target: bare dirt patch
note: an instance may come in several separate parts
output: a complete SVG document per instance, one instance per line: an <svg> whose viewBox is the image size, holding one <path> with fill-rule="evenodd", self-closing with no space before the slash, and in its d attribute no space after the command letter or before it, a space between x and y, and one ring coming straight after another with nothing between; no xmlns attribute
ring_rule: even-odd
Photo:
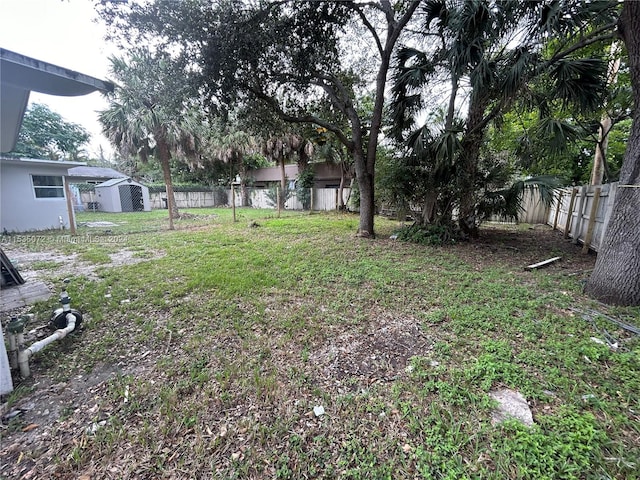
<svg viewBox="0 0 640 480"><path fill-rule="evenodd" d="M575 245L571 239L564 239L561 231L552 231L551 227L544 225L525 226L500 224L483 226L479 239L466 243L462 243L453 247L452 251L457 256L479 267L501 264L513 269L524 271L525 266L557 256L562 257L561 261L544 268L552 271L559 271L568 275L587 276L594 267L596 256L595 252L591 251L586 254L581 253L582 245Z"/></svg>
<svg viewBox="0 0 640 480"><path fill-rule="evenodd" d="M323 347L310 355L310 363L316 365L325 383L332 383L336 386L345 386L345 380L356 379L358 383L367 385L377 381L392 381L405 372L412 356L428 356L433 344L432 339L427 336L415 319L406 317L390 318L374 323L364 332L350 331L333 338Z"/></svg>
<svg viewBox="0 0 640 480"><path fill-rule="evenodd" d="M26 281L37 280L48 281L52 275L59 276L84 276L94 281L99 278L96 273L97 269L118 267L126 265L131 265L146 261L162 258L165 254L164 252L154 252L148 257L137 256L137 252L125 249L108 254L111 260L109 263L103 263L99 264L83 261L78 253L66 254L51 252L32 252L13 247L2 246L13 263L17 265L22 276ZM53 264L44 269L34 268L44 262Z"/></svg>

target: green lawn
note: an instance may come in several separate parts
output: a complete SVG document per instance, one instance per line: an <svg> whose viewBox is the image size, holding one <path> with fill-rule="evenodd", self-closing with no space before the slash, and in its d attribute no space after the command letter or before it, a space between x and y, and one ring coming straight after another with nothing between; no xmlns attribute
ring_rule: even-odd
<svg viewBox="0 0 640 480"><path fill-rule="evenodd" d="M278 219L273 211L240 209L238 223L232 223L230 209L201 209L176 222L177 231L167 231L166 211L129 214L80 213L77 222L110 221L117 226L93 228L81 226L76 240L21 243L20 248L75 253L81 261L94 264L97 277L77 276L69 287L75 306L87 314L82 333L50 347L33 358L33 378L23 382L10 402L18 404L46 383L70 382L75 376L115 370L118 375L79 394L81 399L52 428L52 438L67 438L49 446L50 461L41 460L34 445L22 449L40 478L53 473L66 478L206 478L495 479L634 479L640 470L640 339L599 317L593 325L580 315L590 309L639 325L640 308L606 308L582 295L585 261L575 246L568 247L557 233L508 227L506 232L492 231L489 241L441 247L418 246L387 239L399 224L378 218L376 240L356 238L357 216L286 212ZM490 390L505 387L520 391L529 401L536 424L529 429L513 421L492 426ZM525 272L523 266L558 254L562 250L564 261L541 271ZM15 467L21 453L4 451L0 476ZM23 423L0 430L9 442L21 441ZM621 345L616 351L590 338L601 338L605 328ZM111 268L111 253L129 251L131 263ZM52 265L40 263L39 272L59 281ZM55 299L34 308L43 319L55 303ZM322 406L326 414L315 417L313 406Z"/></svg>

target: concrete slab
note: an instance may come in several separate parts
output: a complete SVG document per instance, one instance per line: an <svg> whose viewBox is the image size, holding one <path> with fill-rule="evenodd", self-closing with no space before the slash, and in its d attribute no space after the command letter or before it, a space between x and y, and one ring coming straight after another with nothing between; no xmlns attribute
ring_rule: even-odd
<svg viewBox="0 0 640 480"><path fill-rule="evenodd" d="M48 299L53 295L46 283L40 281L29 281L22 285L6 287L0 290L0 312L4 312L35 303L35 302Z"/></svg>

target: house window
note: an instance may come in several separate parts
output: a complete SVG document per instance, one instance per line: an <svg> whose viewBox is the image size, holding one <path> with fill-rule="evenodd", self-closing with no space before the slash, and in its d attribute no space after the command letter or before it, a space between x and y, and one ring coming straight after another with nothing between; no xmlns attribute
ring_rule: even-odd
<svg viewBox="0 0 640 480"><path fill-rule="evenodd" d="M32 175L32 180L36 199L37 198L64 198L63 176Z"/></svg>

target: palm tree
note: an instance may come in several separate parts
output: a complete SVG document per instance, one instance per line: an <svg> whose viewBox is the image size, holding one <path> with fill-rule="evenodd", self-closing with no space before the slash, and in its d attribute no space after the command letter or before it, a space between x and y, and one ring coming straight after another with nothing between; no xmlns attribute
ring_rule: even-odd
<svg viewBox="0 0 640 480"><path fill-rule="evenodd" d="M224 129L224 131L212 133L210 137L208 147L213 157L232 166L236 166L240 180L242 206L249 206L249 196L247 188L247 184L250 170L254 167L251 155L256 153L258 149L258 143L255 137L243 130Z"/></svg>
<svg viewBox="0 0 640 480"><path fill-rule="evenodd" d="M450 140L456 136L460 148L449 150L453 156L448 161L455 166L455 182L460 228L469 235L476 236L478 232L478 190L480 153L487 127L521 99L543 106L558 100L565 105L572 104L585 109L595 107L599 102L606 65L601 59L576 57L576 52L587 46L610 40L615 23L616 5L585 1L537 2L497 2L490 0L466 0L462 1L430 0L425 5L426 20L425 40L434 33L430 26L434 22L441 43L430 41L428 49L404 48L398 54L399 67L396 73L394 89L394 119L401 130L410 129L414 115L432 98L426 94L425 86L439 76L446 75L451 87L442 135ZM461 133L452 132L453 120L462 105L467 107ZM544 81L546 96L529 86L535 80Z"/></svg>
<svg viewBox="0 0 640 480"><path fill-rule="evenodd" d="M102 124L105 135L123 154L139 156L144 163L153 154L158 160L162 169L166 189L169 217L169 229L174 229L173 220L179 216L174 194L171 173L170 162L172 155L183 157L195 162L199 145L198 131L201 125L190 104L188 86L183 74L177 75L181 68L168 54L160 53L153 54L147 50L139 49L132 52L128 59L117 57L111 57L111 71L116 81L114 92L108 95L110 106L100 113L99 119Z"/></svg>
<svg viewBox="0 0 640 480"><path fill-rule="evenodd" d="M281 172L281 195L280 199L282 206L286 200L287 184L285 169L286 163L290 161L297 155L300 171L307 165L313 153L313 144L300 135L294 133L288 132L283 134L270 137L263 143L262 153L269 159L275 162L280 166Z"/></svg>

